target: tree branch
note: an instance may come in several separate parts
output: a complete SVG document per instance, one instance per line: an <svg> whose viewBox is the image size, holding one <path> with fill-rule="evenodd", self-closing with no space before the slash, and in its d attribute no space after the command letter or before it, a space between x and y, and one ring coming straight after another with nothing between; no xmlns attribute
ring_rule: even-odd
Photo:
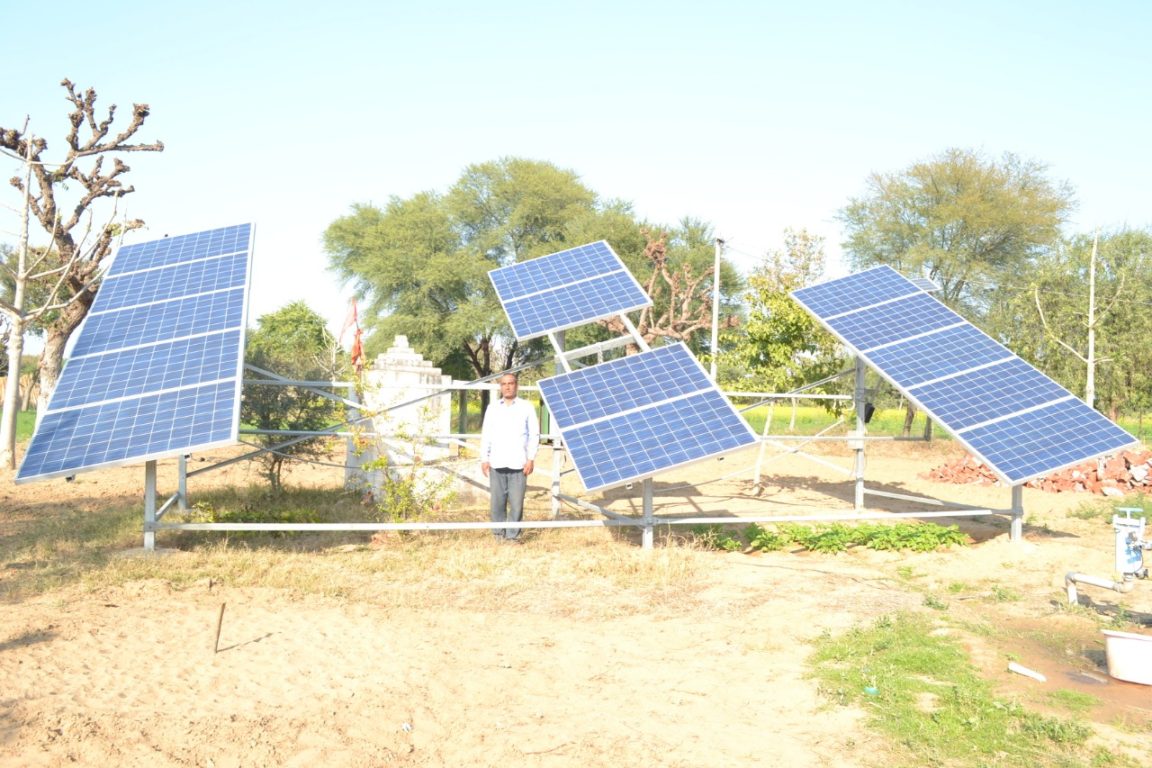
<svg viewBox="0 0 1152 768"><path fill-rule="evenodd" d="M1039 313L1042 324L1046 332L1052 339L1072 353L1080 360L1086 364L1088 361L1086 357L1080 353L1073 347L1055 335L1048 324L1040 302L1038 286L1034 286L1034 294L1035 304Z"/></svg>

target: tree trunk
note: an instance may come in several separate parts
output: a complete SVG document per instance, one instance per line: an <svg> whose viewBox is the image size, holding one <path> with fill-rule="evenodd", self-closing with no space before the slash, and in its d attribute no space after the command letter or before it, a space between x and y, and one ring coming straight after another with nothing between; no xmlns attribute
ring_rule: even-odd
<svg viewBox="0 0 1152 768"><path fill-rule="evenodd" d="M904 422L902 430L902 437L910 437L912 427L916 413L916 409L911 403L907 403Z"/></svg>
<svg viewBox="0 0 1152 768"><path fill-rule="evenodd" d="M40 357L38 378L40 387L37 405L38 417L45 411L62 369L65 348L72 333L84 319L95 297L95 291L84 290L77 298L62 309L58 318L54 321L45 334L45 345Z"/></svg>
<svg viewBox="0 0 1152 768"><path fill-rule="evenodd" d="M6 378L2 409L0 409L0 467L15 469L16 423L20 400L19 396L20 368L24 342L24 331L23 322L17 318L13 323L9 333L7 346L8 374Z"/></svg>

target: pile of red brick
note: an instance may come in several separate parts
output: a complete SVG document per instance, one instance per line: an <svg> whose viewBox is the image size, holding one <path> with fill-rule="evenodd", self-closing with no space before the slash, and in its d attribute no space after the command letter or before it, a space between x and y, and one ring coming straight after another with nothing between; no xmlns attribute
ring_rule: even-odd
<svg viewBox="0 0 1152 768"><path fill-rule="evenodd" d="M1085 492L1110 496L1121 497L1133 492L1152 492L1152 450L1131 450L1097 460L1092 460L1028 482L1025 486L1052 492ZM925 478L940 482L963 484L997 484L998 479L988 466L974 457L967 456L962 459L947 463L924 474Z"/></svg>

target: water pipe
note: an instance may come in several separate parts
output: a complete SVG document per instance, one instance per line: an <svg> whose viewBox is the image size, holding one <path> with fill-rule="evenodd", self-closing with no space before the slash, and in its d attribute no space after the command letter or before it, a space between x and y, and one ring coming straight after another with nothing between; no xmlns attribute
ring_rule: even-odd
<svg viewBox="0 0 1152 768"><path fill-rule="evenodd" d="M1125 507L1117 510L1125 513L1125 517L1113 516L1113 522L1115 537L1115 573L1120 574L1120 579L1116 580L1074 572L1066 574L1065 581L1069 604L1075 604L1078 600L1076 584L1083 583L1126 594L1134 588L1134 578L1148 578L1148 570L1143 564L1143 550L1152 548L1152 542L1144 541L1143 536L1145 525L1145 518L1131 518L1131 512L1142 512L1140 508Z"/></svg>
<svg viewBox="0 0 1152 768"><path fill-rule="evenodd" d="M1126 593L1132 590L1135 583L1131 575L1126 575L1122 581L1115 581L1106 578L1093 576L1076 572L1068 572L1065 577L1065 582L1069 604L1076 604L1078 599L1076 584L1082 583L1113 590L1120 593Z"/></svg>

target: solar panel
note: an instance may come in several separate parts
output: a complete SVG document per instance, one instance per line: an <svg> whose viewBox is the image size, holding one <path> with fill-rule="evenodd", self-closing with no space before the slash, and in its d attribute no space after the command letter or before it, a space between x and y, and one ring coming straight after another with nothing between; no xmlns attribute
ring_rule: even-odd
<svg viewBox="0 0 1152 768"><path fill-rule="evenodd" d="M120 247L73 345L72 352L29 445L16 478L17 482L71 475L84 470L150 460L236 442L253 232L251 223Z"/></svg>
<svg viewBox="0 0 1152 768"><path fill-rule="evenodd" d="M525 340L643 308L651 304L651 300L606 241L599 241L493 270L489 274L498 297L508 316L517 340Z"/></svg>
<svg viewBox="0 0 1152 768"><path fill-rule="evenodd" d="M956 314L891 268L884 266L794 291L792 296L856 354L990 466L1007 484L1016 485L1102 454L1120 450L1136 442L1131 435Z"/></svg>
<svg viewBox="0 0 1152 768"><path fill-rule="evenodd" d="M936 292L940 290L939 286L932 280L926 277L922 277L918 278L911 278L911 282L923 291L930 293Z"/></svg>
<svg viewBox="0 0 1152 768"><path fill-rule="evenodd" d="M961 317L928 294L918 291L914 295L906 296L899 300L863 308L835 316L827 321L830 328L858 349L864 350L907 339L920 333L956 326L965 322Z"/></svg>
<svg viewBox="0 0 1152 768"><path fill-rule="evenodd" d="M611 487L754 444L758 437L722 394L684 344L674 344L542 380L538 383L583 484L589 490Z"/></svg>

